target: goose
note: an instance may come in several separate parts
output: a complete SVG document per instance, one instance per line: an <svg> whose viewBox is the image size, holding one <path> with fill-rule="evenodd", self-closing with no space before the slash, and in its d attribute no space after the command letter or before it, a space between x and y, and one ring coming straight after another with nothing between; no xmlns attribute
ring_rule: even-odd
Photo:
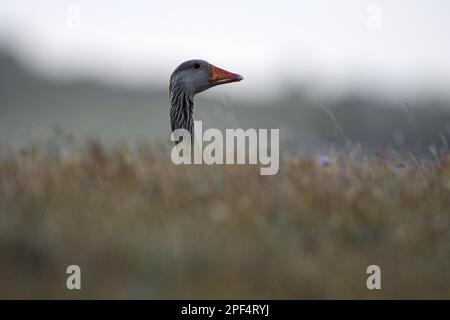
<svg viewBox="0 0 450 320"><path fill-rule="evenodd" d="M170 112L171 128L172 132L179 129L187 130L192 138L191 143L194 143L194 120L193 116L194 110L194 99L195 95L215 86L244 80L242 76L217 67L204 60L195 59L184 62L177 67L170 77L169 92L170 100ZM174 142L176 144L181 141Z"/></svg>

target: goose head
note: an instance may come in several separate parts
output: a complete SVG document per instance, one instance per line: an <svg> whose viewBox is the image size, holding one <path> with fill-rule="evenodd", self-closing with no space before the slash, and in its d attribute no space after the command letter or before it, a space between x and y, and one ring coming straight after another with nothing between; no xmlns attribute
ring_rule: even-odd
<svg viewBox="0 0 450 320"><path fill-rule="evenodd" d="M170 87L173 88L177 87L178 89L183 91L191 96L206 90L212 87L228 83L241 81L243 78L241 75L224 70L213 65L203 60L189 60L178 66L172 74L170 81Z"/></svg>
<svg viewBox="0 0 450 320"><path fill-rule="evenodd" d="M241 75L233 73L217 67L203 60L190 60L179 65L171 75L169 89L170 93L170 110L171 126L172 132L178 129L184 129L188 131L193 138L194 136L194 121L193 117L194 107L194 95L215 86L233 82L241 81L243 78Z"/></svg>

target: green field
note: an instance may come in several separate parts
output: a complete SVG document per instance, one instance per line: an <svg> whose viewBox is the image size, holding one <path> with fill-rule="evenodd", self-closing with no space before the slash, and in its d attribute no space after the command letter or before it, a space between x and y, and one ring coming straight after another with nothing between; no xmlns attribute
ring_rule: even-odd
<svg viewBox="0 0 450 320"><path fill-rule="evenodd" d="M438 164L399 159L395 164L381 157L347 165L335 156L330 166L322 166L318 158L310 156L282 157L278 176L259 176L259 166L236 165L212 166L174 166L163 148L143 146L136 155L123 148L105 152L97 142L91 142L84 150L63 157L51 156L34 147L13 156L0 153L0 298L290 298L450 298L450 157ZM72 264L80 265L82 272L82 288L79 292L66 290L66 267ZM366 268L372 264L380 265L382 273L382 290L369 291L366 287Z"/></svg>

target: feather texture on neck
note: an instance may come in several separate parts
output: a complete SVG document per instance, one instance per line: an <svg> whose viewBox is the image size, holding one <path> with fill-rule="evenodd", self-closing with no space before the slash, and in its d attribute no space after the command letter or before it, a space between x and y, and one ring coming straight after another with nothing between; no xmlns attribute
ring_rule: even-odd
<svg viewBox="0 0 450 320"><path fill-rule="evenodd" d="M189 94L179 85L175 85L171 84L170 89L170 108L171 128L172 132L178 129L185 129L190 133L192 142L194 138L194 118L193 120L194 107L193 96Z"/></svg>

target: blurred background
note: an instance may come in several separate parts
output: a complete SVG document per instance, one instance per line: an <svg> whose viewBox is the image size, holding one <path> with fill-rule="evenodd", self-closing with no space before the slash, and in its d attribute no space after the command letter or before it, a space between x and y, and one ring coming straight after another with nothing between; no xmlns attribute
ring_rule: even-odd
<svg viewBox="0 0 450 320"><path fill-rule="evenodd" d="M445 149L450 132L450 113L448 85L450 80L450 4L443 0L434 0L432 5L424 0L368 1L358 0L328 1L324 0L282 1L154 1L113 2L109 1L18 1L2 2L0 11L0 144L13 150L27 147L31 141L47 141L63 131L81 141L93 135L106 145L113 145L120 141L132 144L137 141L168 142L170 137L168 95L168 80L172 71L183 61L194 58L204 59L218 66L243 75L245 82L216 88L197 96L196 118L204 121L204 127L233 128L279 128L283 153L327 153L332 148L344 148L346 141L355 142L370 153L385 148L393 148L422 157L431 157L430 148L436 153Z"/></svg>
<svg viewBox="0 0 450 320"><path fill-rule="evenodd" d="M208 298L450 298L450 161L448 143L450 136L450 2L442 0L238 1L162 1L14 0L0 3L0 298ZM170 143L168 84L171 73L182 61L199 58L244 76L244 81L214 88L196 96L196 119L203 120L203 128L279 128L282 155L279 175L259 176L259 166L176 166L168 159ZM366 268L375 263L383 269L382 291L366 289ZM66 289L66 266L76 264L82 268L82 291Z"/></svg>

